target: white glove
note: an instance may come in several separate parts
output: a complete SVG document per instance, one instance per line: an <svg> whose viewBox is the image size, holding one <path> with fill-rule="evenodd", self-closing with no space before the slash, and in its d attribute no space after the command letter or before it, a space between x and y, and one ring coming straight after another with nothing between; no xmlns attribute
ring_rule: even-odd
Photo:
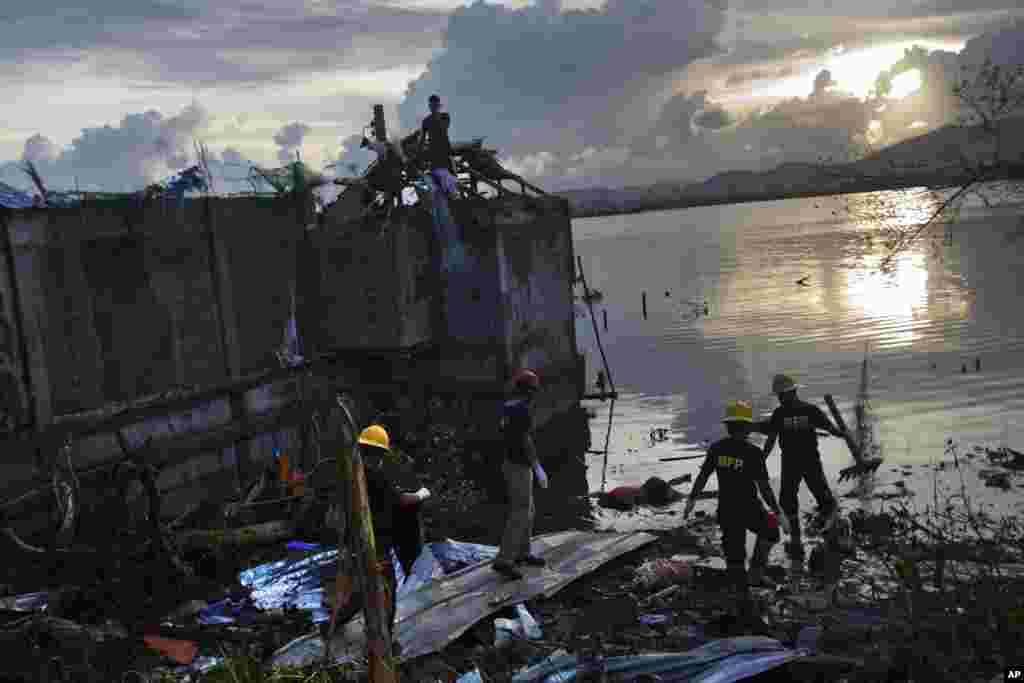
<svg viewBox="0 0 1024 683"><path fill-rule="evenodd" d="M546 473L542 466L538 463L534 465L533 470L539 486L543 489L546 489L548 486L548 481Z"/></svg>
<svg viewBox="0 0 1024 683"><path fill-rule="evenodd" d="M791 535L791 527L790 522L788 516L784 513L780 511L776 516L777 516L778 521L781 528L787 535Z"/></svg>
<svg viewBox="0 0 1024 683"><path fill-rule="evenodd" d="M414 494L421 502L426 499L430 497L430 491L425 488L421 488Z"/></svg>

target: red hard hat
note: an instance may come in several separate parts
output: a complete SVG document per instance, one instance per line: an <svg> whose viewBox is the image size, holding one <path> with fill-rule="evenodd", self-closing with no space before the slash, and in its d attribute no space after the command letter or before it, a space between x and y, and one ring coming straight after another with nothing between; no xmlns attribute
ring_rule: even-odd
<svg viewBox="0 0 1024 683"><path fill-rule="evenodd" d="M515 386L529 386L535 389L540 389L540 378L535 372L529 369L520 369L515 372L512 379Z"/></svg>

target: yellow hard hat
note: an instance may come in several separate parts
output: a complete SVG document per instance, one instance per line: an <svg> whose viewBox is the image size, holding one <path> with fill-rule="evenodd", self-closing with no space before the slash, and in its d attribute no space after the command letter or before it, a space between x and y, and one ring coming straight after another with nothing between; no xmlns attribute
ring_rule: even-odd
<svg viewBox="0 0 1024 683"><path fill-rule="evenodd" d="M370 425L361 432L358 439L358 443L362 445L380 448L390 452L389 436L386 430L380 425Z"/></svg>
<svg viewBox="0 0 1024 683"><path fill-rule="evenodd" d="M731 401L727 404L725 416L722 422L740 422L753 423L753 416L752 407L749 402L741 401Z"/></svg>
<svg viewBox="0 0 1024 683"><path fill-rule="evenodd" d="M773 378L772 385L772 392L776 394L782 393L800 388L803 386L796 383L792 376L785 374L778 374Z"/></svg>

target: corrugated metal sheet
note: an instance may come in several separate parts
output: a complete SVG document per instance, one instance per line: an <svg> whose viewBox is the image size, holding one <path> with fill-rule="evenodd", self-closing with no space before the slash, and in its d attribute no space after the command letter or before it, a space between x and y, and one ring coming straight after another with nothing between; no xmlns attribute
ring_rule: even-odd
<svg viewBox="0 0 1024 683"><path fill-rule="evenodd" d="M397 607L397 638L402 648L401 659L406 660L439 651L475 624L498 610L541 595L549 597L583 575L593 571L606 562L655 540L655 536L645 533L602 533L570 531L533 537L532 552L546 559L549 564L543 568L523 567L524 579L507 582L491 569L489 560L431 581L417 590L400 597ZM302 665L315 661L323 655L323 642L317 634L294 640L275 654L274 665ZM359 654L366 648L363 621L360 615L336 633L331 645L331 654L338 662Z"/></svg>

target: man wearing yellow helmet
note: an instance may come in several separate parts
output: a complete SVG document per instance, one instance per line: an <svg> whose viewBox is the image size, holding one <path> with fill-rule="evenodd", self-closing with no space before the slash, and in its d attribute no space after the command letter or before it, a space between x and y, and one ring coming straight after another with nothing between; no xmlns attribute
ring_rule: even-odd
<svg viewBox="0 0 1024 683"><path fill-rule="evenodd" d="M780 443L782 461L781 466L780 503L788 521L790 540L785 549L793 562L803 563L804 556L800 528L798 494L800 482L805 480L819 507L826 530L834 523L838 507L824 474L818 448L817 428L842 439L843 434L817 406L799 399L796 392L800 387L789 375L779 374L773 378L772 390L777 396L780 404L767 422L760 425L758 429L769 436L763 448L765 458L770 454L777 438Z"/></svg>
<svg viewBox="0 0 1024 683"><path fill-rule="evenodd" d="M748 584L760 585L771 547L780 540L777 522L779 507L771 488L762 451L746 440L753 426L752 409L748 402L733 401L728 404L724 421L729 435L710 446L683 513L684 519L688 518L710 475L715 472L718 480L718 505L717 518L722 534L722 542L729 575L735 587L742 592L746 592ZM746 570L746 535L747 529L757 534L757 541L750 565L749 576ZM758 491L775 516L769 515L758 497Z"/></svg>
<svg viewBox="0 0 1024 683"><path fill-rule="evenodd" d="M416 510L416 506L431 495L425 487L414 493L401 493L383 469L384 461L394 458L387 431L381 425L370 425L359 434L358 442L364 466L367 494L372 520L378 563L383 568L389 591L389 624L394 625L397 582L391 557L391 549L398 550L402 540L414 532L413 525L418 530L419 521ZM345 623L362 609L361 596L354 596L344 615L339 615L338 623Z"/></svg>

